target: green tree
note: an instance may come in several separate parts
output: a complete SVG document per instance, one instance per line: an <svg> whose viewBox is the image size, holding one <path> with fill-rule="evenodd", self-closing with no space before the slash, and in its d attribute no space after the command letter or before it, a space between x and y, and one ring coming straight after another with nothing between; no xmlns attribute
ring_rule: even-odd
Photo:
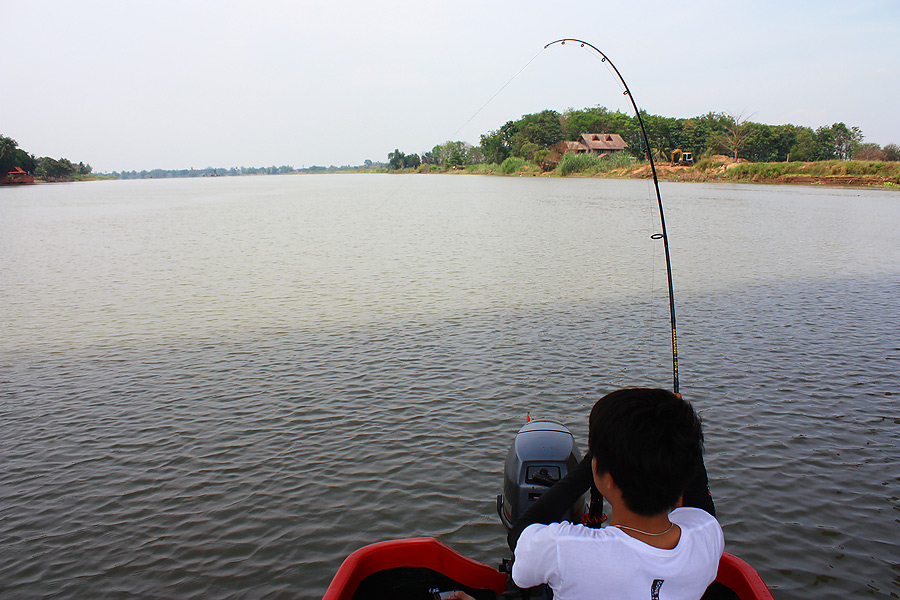
<svg viewBox="0 0 900 600"><path fill-rule="evenodd" d="M483 161L483 155L481 151L462 141L449 141L444 144L435 146L429 154L429 159L433 164L437 164L446 167L454 167L472 164L476 164Z"/></svg>
<svg viewBox="0 0 900 600"><path fill-rule="evenodd" d="M532 159L533 162L541 167L543 171L548 171L555 167L557 163L551 160L551 151L547 149L540 149L535 152Z"/></svg>
<svg viewBox="0 0 900 600"><path fill-rule="evenodd" d="M480 136L480 146L486 162L499 164L509 157L511 152L509 140L502 128L497 130L493 130Z"/></svg>
<svg viewBox="0 0 900 600"><path fill-rule="evenodd" d="M526 115L521 119L521 125L520 130L526 141L544 148L546 148L562 140L563 138L560 120L560 114L552 110L545 110L539 113Z"/></svg>
<svg viewBox="0 0 900 600"><path fill-rule="evenodd" d="M540 146L532 142L527 142L521 146L520 153L521 157L527 160L531 161L534 159L535 153L542 149Z"/></svg>
<svg viewBox="0 0 900 600"><path fill-rule="evenodd" d="M679 120L672 118L654 115L650 115L643 111L641 115L651 148L656 150L664 148L678 148L684 146L682 142L681 128Z"/></svg>
<svg viewBox="0 0 900 600"><path fill-rule="evenodd" d="M6 136L0 135L0 175L4 175L16 166L16 152L18 149L16 140Z"/></svg>
<svg viewBox="0 0 900 600"><path fill-rule="evenodd" d="M857 127L848 128L843 122L835 123L832 127L834 134L835 153L837 157L843 160L849 160L853 158L858 148L864 137L860 129Z"/></svg>
<svg viewBox="0 0 900 600"><path fill-rule="evenodd" d="M861 130L857 127L848 128L842 121L829 127L821 127L816 130L816 135L820 150L820 155L817 159L827 159L850 160L863 138Z"/></svg>
<svg viewBox="0 0 900 600"><path fill-rule="evenodd" d="M563 139L560 114L550 109L538 113L525 115L517 121L509 121L499 129L481 136L481 146L485 159L489 162L501 162L510 156L523 157L523 148L528 144L534 144L541 148L548 148Z"/></svg>
<svg viewBox="0 0 900 600"><path fill-rule="evenodd" d="M710 112L705 115L681 120L679 122L680 130L677 139L673 140L672 146L666 149L670 152L676 148L692 152L696 155L701 155L709 148L714 145L713 138L722 128L721 121L723 116Z"/></svg>
<svg viewBox="0 0 900 600"><path fill-rule="evenodd" d="M59 181L69 179L75 171L75 167L71 162L64 158L57 160L47 157L42 157L37 159L37 165L35 171L35 175L41 179L48 181Z"/></svg>
<svg viewBox="0 0 900 600"><path fill-rule="evenodd" d="M782 162L786 160L794 143L796 133L793 125L772 126L748 121L747 126L749 134L745 144L744 157L755 162Z"/></svg>
<svg viewBox="0 0 900 600"><path fill-rule="evenodd" d="M563 139L572 140L577 140L582 133L612 133L621 135L627 141L637 129L634 119L629 115L619 111L613 112L602 106L580 110L569 109L560 117Z"/></svg>
<svg viewBox="0 0 900 600"><path fill-rule="evenodd" d="M831 127L820 126L815 132L817 149L813 160L826 160L835 158L834 149L835 142L833 132Z"/></svg>
<svg viewBox="0 0 900 600"><path fill-rule="evenodd" d="M4 159L11 155L14 150L18 147L17 141L11 138L6 136L0 135L0 159Z"/></svg>
<svg viewBox="0 0 900 600"><path fill-rule="evenodd" d="M394 149L396 150L388 154L388 160L391 170L397 170L403 168L403 163L405 158L405 154L398 149Z"/></svg>
<svg viewBox="0 0 900 600"><path fill-rule="evenodd" d="M403 168L417 168L420 166L421 162L420 158L418 154L412 154L406 155L403 159Z"/></svg>
<svg viewBox="0 0 900 600"><path fill-rule="evenodd" d="M789 159L792 160L808 162L815 160L820 153L816 135L810 127L798 127L795 131L794 141L789 151Z"/></svg>

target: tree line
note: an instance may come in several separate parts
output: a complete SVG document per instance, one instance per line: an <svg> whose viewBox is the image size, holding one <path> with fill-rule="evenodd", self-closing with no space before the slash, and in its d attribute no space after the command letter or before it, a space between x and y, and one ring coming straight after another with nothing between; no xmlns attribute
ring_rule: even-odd
<svg viewBox="0 0 900 600"><path fill-rule="evenodd" d="M451 168L473 164L480 164L485 162L485 158L480 148L461 141L449 141L444 144L434 146L432 150L421 154L405 154L398 149L388 154L388 168L392 170L418 168L422 165L432 165L447 168Z"/></svg>
<svg viewBox="0 0 900 600"><path fill-rule="evenodd" d="M82 162L76 164L65 158L55 159L48 157L36 157L18 146L18 142L10 137L0 135L0 174L6 174L18 167L27 173L45 181L65 181L82 178L92 172L91 166Z"/></svg>
<svg viewBox="0 0 900 600"><path fill-rule="evenodd" d="M163 169L120 171L114 171L110 174L116 179L152 179L231 176L266 174L280 174L296 172L291 165L283 165L278 167L274 166L268 167L232 167L228 169L222 168L207 167L202 169Z"/></svg>
<svg viewBox="0 0 900 600"><path fill-rule="evenodd" d="M18 142L10 137L0 135L0 175L8 173L17 167L38 179L51 182L80 180L91 174L93 170L90 164L80 162L76 164L65 158L54 159L49 157L37 157L18 147ZM233 167L228 169L208 167L204 169L157 169L149 170L112 172L110 176L120 179L169 178L247 175L293 173L296 169L288 165L265 167Z"/></svg>
<svg viewBox="0 0 900 600"><path fill-rule="evenodd" d="M726 154L736 159L744 159L754 162L785 162L790 161L851 160L900 161L900 146L891 143L883 147L873 143L863 143L864 136L860 129L841 122L815 128L791 125L770 125L754 122L740 115L712 112L692 118L677 118L652 115L642 111L641 116L655 157L667 160L674 149L692 152L698 157L716 154ZM486 163L500 164L510 157L520 158L548 168L556 165L560 157L554 146L565 140L576 141L581 133L608 133L621 135L628 144L628 150L634 157L644 157L645 151L637 117L600 106L580 110L570 109L562 113L552 110L526 115L480 136L480 146L473 147L462 142L449 142L426 153L406 155L398 149L389 154L389 169L416 168L423 164L437 164L445 168L462 165Z"/></svg>

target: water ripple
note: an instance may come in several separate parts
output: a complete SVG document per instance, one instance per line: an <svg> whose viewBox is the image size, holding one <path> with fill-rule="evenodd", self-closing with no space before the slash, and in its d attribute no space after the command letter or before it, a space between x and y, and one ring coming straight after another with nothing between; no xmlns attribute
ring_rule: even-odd
<svg viewBox="0 0 900 600"><path fill-rule="evenodd" d="M610 235L632 229L632 216L610 216L610 206L624 210L616 182L603 200L592 182L537 183L571 190L558 199L529 200L522 182L503 182L503 196L458 210L425 197L413 178L414 203L401 198L385 210L403 209L408 219L373 212L365 197L296 205L303 185L281 200L279 219L239 198L201 207L185 200L185 219L172 219L167 197L133 206L85 204L63 215L50 209L28 222L29 207L4 206L0 255L12 296L0 354L0 523L0 582L5 597L279 598L319 596L344 557L364 543L429 534L490 565L506 554L504 534L493 510L506 449L527 414L566 421L583 447L587 412L599 393L627 384L669 385L667 317L663 295L649 295L553 249L598 258L598 232L585 232L586 223L610 222ZM900 312L896 300L900 276L868 254L845 255L846 268L785 236L786 249L806 257L795 277L764 261L736 280L727 261L715 269L708 255L692 256L679 302L682 387L704 416L712 487L730 550L756 566L779 598L887 596L900 592L897 558L900 464L898 419ZM695 211L697 238L714 254L748 263L701 235L722 206ZM613 249L609 268L640 280L647 270ZM477 178L455 178L459 199L485 194ZM371 217L393 233L400 252L370 232ZM235 245L223 247L201 224L230 233ZM883 263L897 265L896 241L884 242ZM685 208L677 203L672 222L688 229ZM753 237L742 252L769 253ZM875 238L888 226L893 216L872 225ZM525 211L533 228L509 218ZM93 274L83 262L111 263ZM741 191L725 211L741 211ZM884 207L877 194L863 212ZM352 293L361 280L372 295ZM468 252L457 240L479 240ZM90 230L74 235L66 223Z"/></svg>

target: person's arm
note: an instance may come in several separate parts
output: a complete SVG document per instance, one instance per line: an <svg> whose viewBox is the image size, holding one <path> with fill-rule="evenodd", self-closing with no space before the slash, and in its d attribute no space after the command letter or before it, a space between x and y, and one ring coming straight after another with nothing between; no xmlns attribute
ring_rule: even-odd
<svg viewBox="0 0 900 600"><path fill-rule="evenodd" d="M592 458L589 452L580 463L566 474L563 478L548 489L524 511L514 523L507 538L510 549L515 550L518 539L524 529L534 523L548 524L560 521L566 511L570 510L578 499L593 485Z"/></svg>
<svg viewBox="0 0 900 600"><path fill-rule="evenodd" d="M683 495L682 506L699 508L704 510L714 517L716 516L715 506L709 489L708 476L702 456L701 455L693 476L685 490Z"/></svg>
<svg viewBox="0 0 900 600"><path fill-rule="evenodd" d="M716 516L715 506L709 489L708 478L702 454L701 454L693 476L685 489L682 499L682 506L698 508L704 510L714 517ZM673 395L680 399L683 399L682 394L677 392Z"/></svg>

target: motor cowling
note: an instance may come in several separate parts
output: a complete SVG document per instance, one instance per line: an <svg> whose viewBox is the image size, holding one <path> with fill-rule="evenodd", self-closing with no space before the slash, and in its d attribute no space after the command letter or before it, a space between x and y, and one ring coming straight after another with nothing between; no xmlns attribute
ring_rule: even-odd
<svg viewBox="0 0 900 600"><path fill-rule="evenodd" d="M536 420L528 423L519 430L507 454L504 469L503 493L497 496L497 510L501 520L507 529L511 529L514 522L533 502L577 465L581 457L571 432L562 424L547 420ZM563 517L567 520L580 523L582 515L586 512L584 499L580 499Z"/></svg>

